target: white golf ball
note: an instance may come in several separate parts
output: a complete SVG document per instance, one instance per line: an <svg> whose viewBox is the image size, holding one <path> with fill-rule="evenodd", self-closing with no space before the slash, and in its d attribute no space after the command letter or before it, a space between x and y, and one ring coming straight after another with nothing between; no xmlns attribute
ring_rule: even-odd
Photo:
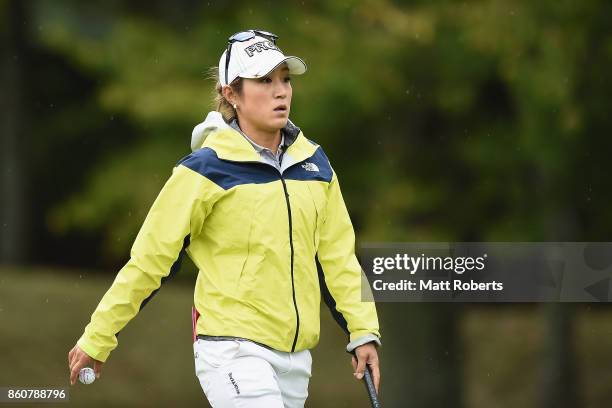
<svg viewBox="0 0 612 408"><path fill-rule="evenodd" d="M79 373L79 381L84 384L90 384L94 382L96 377L93 369L89 367L84 367L86 368L81 369Z"/></svg>

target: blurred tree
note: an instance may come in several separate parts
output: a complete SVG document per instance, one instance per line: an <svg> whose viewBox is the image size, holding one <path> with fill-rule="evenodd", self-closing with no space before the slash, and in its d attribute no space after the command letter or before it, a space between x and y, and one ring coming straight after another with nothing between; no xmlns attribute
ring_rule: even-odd
<svg viewBox="0 0 612 408"><path fill-rule="evenodd" d="M612 194L607 178L612 140L609 136L612 55L611 6L608 2L483 0L472 2L408 2L381 0L254 4L244 1L209 3L190 1L85 2L80 1L33 2L34 40L41 49L38 87L56 90L39 99L55 107L37 111L32 145L39 146L30 182L45 191L39 204L38 230L28 240L66 260L57 247L82 249L79 264L119 267L152 201L178 159L188 153L191 127L203 118L210 106L212 83L203 81L206 69L216 64L229 34L248 27L261 27L280 34L280 48L305 58L310 67L306 76L295 78L292 117L308 137L322 144L340 177L343 192L361 241L416 241L609 240L612 216L608 209ZM408 313L386 312L385 349L390 370L410 377L409 394L425 405L462 404L460 365L462 342L456 331L461 312L450 306L410 305ZM570 379L572 317L561 310L551 318L551 341L545 378L562 380L550 382L541 401L555 395L578 404ZM25 126L16 104L3 111L2 153L9 157L17 126ZM384 394L392 402L406 394L405 379L396 376ZM416 354L412 365L399 367L393 356L408 351ZM8 92L17 92L20 81L9 82ZM70 160L79 157L84 148L89 155L84 160ZM3 178L11 161L3 159ZM2 7L2 17L7 19L9 7ZM436 396L435 389L444 389L445 397ZM7 64L3 72L17 72ZM423 330L414 336L415 325Z"/></svg>
<svg viewBox="0 0 612 408"><path fill-rule="evenodd" d="M542 388L540 406L546 408L570 408L582 406L579 392L580 378L576 361L576 352L574 342L575 333L574 326L574 308L572 304L553 304L545 306L544 310L546 319L546 332L544 339L542 358Z"/></svg>
<svg viewBox="0 0 612 408"><path fill-rule="evenodd" d="M1 39L4 44L2 48L2 62L0 82L3 91L0 100L0 193L2 200L0 219L0 263L9 264L23 263L27 257L27 204L26 196L27 164L24 160L27 143L27 126L28 118L23 106L25 81L23 72L27 62L25 24L27 9L30 2L17 0L0 1L0 18L3 22L2 26Z"/></svg>

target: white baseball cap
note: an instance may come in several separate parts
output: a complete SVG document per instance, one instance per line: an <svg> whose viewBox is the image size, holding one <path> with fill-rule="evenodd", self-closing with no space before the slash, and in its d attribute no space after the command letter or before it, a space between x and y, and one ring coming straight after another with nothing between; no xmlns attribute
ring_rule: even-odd
<svg viewBox="0 0 612 408"><path fill-rule="evenodd" d="M298 75L302 74L306 71L307 67L304 61L298 57L294 56L285 56L275 43L276 37L274 34L258 30L249 30L237 33L230 37L228 46L221 56L219 63L219 78L222 86L228 85L238 77L247 78L257 78L265 76L281 64L286 63L289 69L290 74ZM227 56L229 50L229 62Z"/></svg>

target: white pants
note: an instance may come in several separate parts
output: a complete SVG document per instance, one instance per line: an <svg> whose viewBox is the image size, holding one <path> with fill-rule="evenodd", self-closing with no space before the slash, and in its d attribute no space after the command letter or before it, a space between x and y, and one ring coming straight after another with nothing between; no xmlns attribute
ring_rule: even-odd
<svg viewBox="0 0 612 408"><path fill-rule="evenodd" d="M227 340L217 341L197 339L194 345L195 367L197 376L207 398L213 408L261 408L303 408L308 394L308 385L311 374L312 359L309 350L292 353L271 350L249 341Z"/></svg>

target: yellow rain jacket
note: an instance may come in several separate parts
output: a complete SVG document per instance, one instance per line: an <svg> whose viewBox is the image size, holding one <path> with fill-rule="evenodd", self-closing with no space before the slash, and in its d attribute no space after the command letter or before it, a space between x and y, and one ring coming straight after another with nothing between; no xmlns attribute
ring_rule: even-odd
<svg viewBox="0 0 612 408"><path fill-rule="evenodd" d="M284 130L286 149L282 161L281 171L264 162L251 144L238 132L224 123L218 126L209 128L203 144L192 147L195 151L178 163L150 210L133 244L130 258L100 302L78 343L79 347L94 359L105 361L117 344L117 334L155 294L165 280L177 271L182 253L186 252L199 269L194 295L195 306L200 315L196 329L198 334L247 338L280 351L291 352L312 348L318 344L320 327L320 299L324 298L336 320L349 335L349 342L367 335L380 336L375 303L361 301L361 268L354 253L355 239L351 222L342 197L337 177L321 147L306 138L296 126L287 126Z"/></svg>

